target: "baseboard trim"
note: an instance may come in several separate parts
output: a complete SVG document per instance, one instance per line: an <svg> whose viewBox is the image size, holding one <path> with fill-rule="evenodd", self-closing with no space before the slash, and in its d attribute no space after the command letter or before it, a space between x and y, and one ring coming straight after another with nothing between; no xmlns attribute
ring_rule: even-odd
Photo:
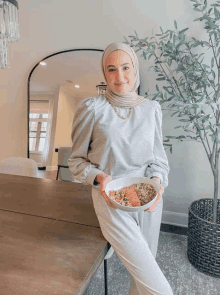
<svg viewBox="0 0 220 295"><path fill-rule="evenodd" d="M161 226L160 231L165 232L177 234L183 235L187 236L187 233L188 227L183 227L170 224L167 224L161 223Z"/></svg>
<svg viewBox="0 0 220 295"><path fill-rule="evenodd" d="M179 213L175 212L167 211L163 211L162 216L161 227L161 231L179 234L182 235L187 235L188 223L188 214Z"/></svg>

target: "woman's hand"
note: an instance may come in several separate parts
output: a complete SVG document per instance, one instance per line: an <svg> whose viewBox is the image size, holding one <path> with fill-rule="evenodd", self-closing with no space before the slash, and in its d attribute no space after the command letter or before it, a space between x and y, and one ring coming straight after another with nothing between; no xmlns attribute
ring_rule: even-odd
<svg viewBox="0 0 220 295"><path fill-rule="evenodd" d="M105 189L108 183L113 180L111 176L103 173L99 173L97 176L97 179L100 184L99 187L99 192L110 206L115 209L117 209L113 204L112 205L108 197L105 192Z"/></svg>
<svg viewBox="0 0 220 295"><path fill-rule="evenodd" d="M160 179L156 177L151 179L154 180L160 187L159 191L158 192L157 197L155 201L148 209L144 210L145 211L154 212L158 203L160 203L162 200L162 195L164 192L164 188L160 183Z"/></svg>

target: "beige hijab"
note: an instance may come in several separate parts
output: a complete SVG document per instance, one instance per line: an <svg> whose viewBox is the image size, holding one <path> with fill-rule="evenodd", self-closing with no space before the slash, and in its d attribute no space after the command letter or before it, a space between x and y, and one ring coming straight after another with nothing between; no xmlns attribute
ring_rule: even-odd
<svg viewBox="0 0 220 295"><path fill-rule="evenodd" d="M105 93L105 96L109 103L110 103L118 107L134 107L146 101L148 99L138 95L135 91L136 91L140 84L139 69L139 65L137 56L133 49L128 45L124 43L112 43L105 49L102 55L101 62L101 68L107 85L107 89ZM106 61L107 57L115 50L122 50L126 52L130 56L133 63L134 69L134 84L131 90L125 94L119 94L110 88L107 82L106 75L105 76Z"/></svg>

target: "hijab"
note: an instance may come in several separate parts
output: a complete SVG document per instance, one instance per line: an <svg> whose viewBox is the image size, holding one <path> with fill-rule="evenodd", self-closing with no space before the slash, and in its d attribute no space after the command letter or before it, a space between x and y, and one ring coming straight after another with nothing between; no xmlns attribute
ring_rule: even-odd
<svg viewBox="0 0 220 295"><path fill-rule="evenodd" d="M103 52L101 60L101 67L107 86L106 93L105 91L105 96L109 103L115 105L113 106L122 107L134 107L146 101L147 99L137 94L136 91L140 84L139 69L139 65L137 56L134 50L128 45L124 43L113 43L106 47L106 48ZM106 67L106 60L109 55L116 50L122 50L124 51L130 56L133 63L134 71L134 84L132 88L125 94L120 94L111 89L110 88L107 81L105 73Z"/></svg>

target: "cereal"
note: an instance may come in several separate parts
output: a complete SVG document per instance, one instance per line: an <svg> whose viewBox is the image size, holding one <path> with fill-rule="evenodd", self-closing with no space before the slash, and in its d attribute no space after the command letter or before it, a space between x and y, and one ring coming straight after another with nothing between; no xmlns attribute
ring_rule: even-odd
<svg viewBox="0 0 220 295"><path fill-rule="evenodd" d="M156 191L154 187L151 184L147 183L137 183L130 186L128 186L118 190L113 190L109 191L109 197L116 202L120 203L122 205L131 207L135 206L139 206L140 201L140 206L142 206L148 203L152 200L153 200L156 195ZM129 188L131 193L132 191L131 187L133 187L138 195L139 202L136 201L134 202L131 201L131 195L132 194L128 195ZM134 190L133 193L134 195Z"/></svg>
<svg viewBox="0 0 220 295"><path fill-rule="evenodd" d="M129 201L130 205L134 207L139 206L140 206L140 200L139 200L137 192L135 188L132 185L124 188L125 194L125 195ZM120 191L119 192L120 194Z"/></svg>

